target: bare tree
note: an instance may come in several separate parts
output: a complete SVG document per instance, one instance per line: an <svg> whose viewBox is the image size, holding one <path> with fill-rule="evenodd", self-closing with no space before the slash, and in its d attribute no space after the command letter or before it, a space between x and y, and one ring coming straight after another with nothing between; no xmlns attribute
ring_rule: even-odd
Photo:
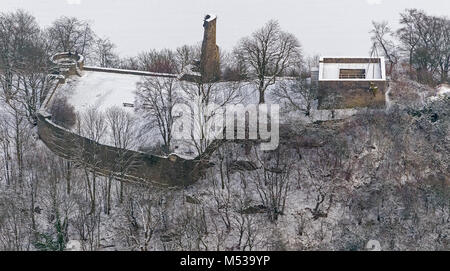
<svg viewBox="0 0 450 271"><path fill-rule="evenodd" d="M304 72L310 72L312 68L319 68L320 56L321 55L314 54L316 55L308 56L306 57L305 61L306 71Z"/></svg>
<svg viewBox="0 0 450 271"><path fill-rule="evenodd" d="M214 207L212 211L216 216L220 218L222 223L227 231L230 232L232 228L231 216L233 199L232 198L233 192L231 188L231 185L229 180L222 182L222 185L220 185L216 178L211 174L207 174L208 178L212 184L212 188L214 203Z"/></svg>
<svg viewBox="0 0 450 271"><path fill-rule="evenodd" d="M389 74L391 74L395 64L397 64L399 56L397 55L397 51L393 39L394 32L391 30L386 21L380 23L372 21L373 28L370 32L372 35L371 39L374 44L375 48L381 49L384 55L388 60L390 64Z"/></svg>
<svg viewBox="0 0 450 271"><path fill-rule="evenodd" d="M201 44L196 44L198 45L190 45L192 46L186 45L182 46L176 49L176 54L175 56L178 69L179 72L183 72L183 71L187 66L192 64L200 59L201 51Z"/></svg>
<svg viewBox="0 0 450 271"><path fill-rule="evenodd" d="M46 94L50 86L46 80L47 74L49 50L48 43L44 34L41 30L34 17L24 11L20 10L15 12L6 14L0 14L0 87L2 90L2 95L6 102L14 98L24 110L27 118L33 125L35 122L35 114Z"/></svg>
<svg viewBox="0 0 450 271"><path fill-rule="evenodd" d="M116 65L118 61L118 57L114 50L116 46L107 38L103 39L99 38L95 40L95 44L94 49L95 57L94 57L97 64L101 67L116 67Z"/></svg>
<svg viewBox="0 0 450 271"><path fill-rule="evenodd" d="M171 192L166 189L144 187L139 187L135 186L128 190L124 206L125 223L119 229L119 231L125 240L130 249L135 250L148 251L152 249L156 249L156 244L155 235L163 230L165 226L163 212L167 212L165 202Z"/></svg>
<svg viewBox="0 0 450 271"><path fill-rule="evenodd" d="M137 110L145 114L147 121L146 125L143 128L148 131L150 129L157 129L161 137L163 144L163 152L168 155L172 150L172 139L173 135L172 128L175 118L173 114L173 109L176 104L180 102L180 95L177 82L174 78L151 77L143 78L143 81L138 84L137 97Z"/></svg>
<svg viewBox="0 0 450 271"><path fill-rule="evenodd" d="M111 173L108 178L106 188L106 199L105 212L109 215L111 208L111 187L113 178L117 178L122 181L125 181L125 175L135 166L133 162L134 162L135 155L130 151L135 149L137 145L137 138L135 134L135 118L129 113L118 107L111 107L106 112L106 120L110 133L110 139L116 149L115 158L113 162L113 166L111 169ZM124 182L120 182L119 198L119 202L123 202Z"/></svg>
<svg viewBox="0 0 450 271"><path fill-rule="evenodd" d="M140 69L138 61L136 57L125 57L127 58L122 58L118 60L118 65L117 67L121 69L135 70L139 70Z"/></svg>
<svg viewBox="0 0 450 271"><path fill-rule="evenodd" d="M296 37L289 33L282 31L277 21L271 20L262 28L253 33L252 35L241 40L235 51L236 56L244 61L247 65L251 76L256 77L254 82L257 86L259 93L259 103L265 103L265 92L267 88L275 83L277 77L285 75L290 69L294 69L300 67L301 57L300 44Z"/></svg>
<svg viewBox="0 0 450 271"><path fill-rule="evenodd" d="M175 226L177 227L176 244L180 250L188 250L209 251L208 241L207 243L208 227L207 218L205 208L202 204L192 204L191 206L185 205L180 215L175 218Z"/></svg>
<svg viewBox="0 0 450 271"><path fill-rule="evenodd" d="M0 118L0 139L2 154L2 159L1 161L3 176L1 179L5 181L6 186L9 187L12 183L12 171L11 173L12 167L12 156L11 151L12 153L11 147L12 149L11 142L11 136L8 127L7 122L3 119L3 115L1 120Z"/></svg>
<svg viewBox="0 0 450 271"><path fill-rule="evenodd" d="M297 168L297 176L302 183L303 187L307 188L314 201L314 207L305 209L310 212L314 220L321 218L327 217L329 211L333 206L338 197L345 197L346 193L344 182L351 178L352 168L352 163L344 158L345 154L340 152L338 147L332 151L321 149L316 150L308 156L308 160L304 159L301 167Z"/></svg>
<svg viewBox="0 0 450 271"><path fill-rule="evenodd" d="M86 146L80 146L80 152L76 158L82 166L85 176L86 191L90 197L91 207L91 213L96 214L97 196L97 182L98 174L96 171L97 165L102 161L99 159L101 148L99 144L104 143L106 131L107 131L107 123L102 112L91 106L86 112L83 112L78 121L78 133L84 137L90 140L90 149Z"/></svg>
<svg viewBox="0 0 450 271"><path fill-rule="evenodd" d="M242 81L248 79L248 72L245 63L242 58L238 58L234 56L236 55L232 53L226 53L225 54L223 50L221 50L221 57L220 62L223 67L224 67L222 73L222 80L225 81Z"/></svg>
<svg viewBox="0 0 450 271"><path fill-rule="evenodd" d="M275 89L274 89L272 94L275 100L279 102L284 102L286 105L286 111L299 111L303 112L306 116L310 115L313 103L317 96L317 85L307 81L306 78L301 78L301 77L294 80L284 81L279 83Z"/></svg>
<svg viewBox="0 0 450 271"><path fill-rule="evenodd" d="M74 228L78 234L81 241L81 246L82 250L87 251L93 251L99 249L100 245L100 233L101 211L97 209L93 211L91 206L79 193L75 198L77 207L77 211L71 221Z"/></svg>
<svg viewBox="0 0 450 271"><path fill-rule="evenodd" d="M403 26L397 30L397 35L402 45L401 49L407 52L407 55L409 59L410 74L413 66L413 55L415 51L418 46L420 38L414 30L415 29L414 22L413 13L412 9L406 13L401 13L400 16L401 17L400 22Z"/></svg>
<svg viewBox="0 0 450 271"><path fill-rule="evenodd" d="M176 73L180 72L178 66L177 67L176 55L173 51L168 49L165 49L160 51L153 50L148 52L141 53L137 58L139 62L139 65L142 70L153 72L166 73Z"/></svg>
<svg viewBox="0 0 450 271"><path fill-rule="evenodd" d="M259 154L255 147L255 157L256 155L257 167L261 168L250 173L251 178L250 179L254 184L262 205L266 209L270 221L275 222L278 218L278 216L284 214L286 202L290 188L290 183L293 164L289 157L289 151L285 150L280 150L280 148L272 152Z"/></svg>
<svg viewBox="0 0 450 271"><path fill-rule="evenodd" d="M397 34L401 43L403 51L408 55L411 75L413 66L417 70L418 80L427 83L432 83L436 79L440 82L447 81L450 64L450 53L449 38L450 20L445 17L428 16L425 12L414 9L407 9L405 12L400 14L401 18L400 22L402 27L398 29Z"/></svg>
<svg viewBox="0 0 450 271"><path fill-rule="evenodd" d="M52 116L52 121L56 124L69 129L76 124L76 117L77 119L75 112L74 107L67 102L67 97L62 97L64 98L55 98L52 103L50 107L50 112Z"/></svg>
<svg viewBox="0 0 450 271"><path fill-rule="evenodd" d="M25 157L27 172L27 180L29 189L26 194L30 201L29 205L33 242L35 248L41 250L64 250L69 237L69 219L75 209L75 202L65 190L65 165L66 161L52 153L51 151L42 146L34 146L34 153L28 152ZM43 214L47 219L48 225L42 224Z"/></svg>
<svg viewBox="0 0 450 271"><path fill-rule="evenodd" d="M255 214L250 214L245 212L245 209L249 207L247 203L245 198L237 197L233 203L234 211L232 215L232 226L237 236L237 244L231 249L235 249L243 251L252 251L258 244L260 242L259 237L261 229L258 219Z"/></svg>
<svg viewBox="0 0 450 271"><path fill-rule="evenodd" d="M88 58L93 48L95 40L95 35L91 28L90 24L85 21L81 21L74 17L65 17L63 16L52 23L52 24L47 30L52 43L53 50L56 52L76 52L81 54Z"/></svg>
<svg viewBox="0 0 450 271"><path fill-rule="evenodd" d="M220 83L215 82L213 83L209 82L207 83L199 81L200 82L187 82L181 85L183 91L185 103L189 109L189 112L182 112L184 117L179 119L190 123L182 124L192 128L188 136L190 145L194 147L198 155L209 153L210 154L217 148L210 144L221 137L223 125L223 115L225 106L230 104L237 103L242 100L241 90L242 82L228 82L226 86ZM187 114L188 118L184 118L185 114Z"/></svg>
<svg viewBox="0 0 450 271"><path fill-rule="evenodd" d="M0 210L0 215L2 219L0 221L0 245L2 250L8 251L22 251L30 249L31 239L27 231L27 228L30 222L29 217L22 210L26 208L20 194L4 192L0 193L0 204L2 207Z"/></svg>
<svg viewBox="0 0 450 271"><path fill-rule="evenodd" d="M13 185L18 188L23 189L23 184L25 171L24 162L24 153L31 140L30 133L31 135L30 125L27 119L26 111L22 106L21 102L15 98L13 99L9 99L6 103L2 96L0 96L0 103L4 105L2 109L3 126L4 132L3 134L6 146L11 147L11 149L5 151L11 155L8 159L14 158L15 162L11 168L9 177L13 177L14 181Z"/></svg>

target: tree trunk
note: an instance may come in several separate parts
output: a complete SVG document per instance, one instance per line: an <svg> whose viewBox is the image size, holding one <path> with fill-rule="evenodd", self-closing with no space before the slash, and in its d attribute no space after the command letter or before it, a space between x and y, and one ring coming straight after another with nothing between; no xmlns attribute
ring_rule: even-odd
<svg viewBox="0 0 450 271"><path fill-rule="evenodd" d="M66 190L67 195L70 195L71 189L71 165L70 161L67 161L66 166L67 164L67 172L66 179L67 183Z"/></svg>
<svg viewBox="0 0 450 271"><path fill-rule="evenodd" d="M259 88L258 86L259 94L259 104L264 104L265 102L265 96L264 98L265 91L264 84L265 82L264 75L260 76L259 77Z"/></svg>
<svg viewBox="0 0 450 271"><path fill-rule="evenodd" d="M111 206L111 191L112 181L112 177L107 180L106 203L106 208L105 212L108 216L110 214Z"/></svg>
<svg viewBox="0 0 450 271"><path fill-rule="evenodd" d="M122 204L123 202L123 182L120 182L120 190L119 203Z"/></svg>
<svg viewBox="0 0 450 271"><path fill-rule="evenodd" d="M265 103L264 90L260 90L259 93L259 104L263 104Z"/></svg>

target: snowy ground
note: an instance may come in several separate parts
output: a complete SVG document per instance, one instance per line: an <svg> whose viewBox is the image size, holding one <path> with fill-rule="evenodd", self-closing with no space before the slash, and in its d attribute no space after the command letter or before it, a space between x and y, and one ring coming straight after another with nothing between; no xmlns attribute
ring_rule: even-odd
<svg viewBox="0 0 450 271"><path fill-rule="evenodd" d="M450 92L450 85L446 84L441 84L443 85L438 86L437 90L439 95L443 95L447 94L447 96Z"/></svg>
<svg viewBox="0 0 450 271"><path fill-rule="evenodd" d="M82 77L73 76L68 79L67 83L63 85L59 91L60 94L67 94L68 102L76 108L76 110L80 113L92 106L103 111L114 106L118 106L130 112L135 111L130 107L124 107L123 104L126 103L134 104L136 85L141 79L141 76L135 75L113 73L101 72L84 71Z"/></svg>

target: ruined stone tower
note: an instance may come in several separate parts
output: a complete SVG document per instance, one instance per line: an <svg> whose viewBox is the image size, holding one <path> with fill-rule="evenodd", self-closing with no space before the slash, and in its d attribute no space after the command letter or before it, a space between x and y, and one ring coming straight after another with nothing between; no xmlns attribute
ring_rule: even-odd
<svg viewBox="0 0 450 271"><path fill-rule="evenodd" d="M219 50L216 44L216 25L217 17L214 15L206 15L204 19L203 28L204 26L204 36L202 46L201 58L200 63L200 70L202 77L202 81L207 82L218 80L220 76Z"/></svg>

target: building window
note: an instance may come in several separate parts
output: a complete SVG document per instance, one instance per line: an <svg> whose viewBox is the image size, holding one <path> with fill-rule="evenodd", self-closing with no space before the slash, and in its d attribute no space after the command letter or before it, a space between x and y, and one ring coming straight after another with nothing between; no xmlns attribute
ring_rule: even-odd
<svg viewBox="0 0 450 271"><path fill-rule="evenodd" d="M339 78L340 79L364 79L366 78L365 73L365 69L340 69Z"/></svg>

